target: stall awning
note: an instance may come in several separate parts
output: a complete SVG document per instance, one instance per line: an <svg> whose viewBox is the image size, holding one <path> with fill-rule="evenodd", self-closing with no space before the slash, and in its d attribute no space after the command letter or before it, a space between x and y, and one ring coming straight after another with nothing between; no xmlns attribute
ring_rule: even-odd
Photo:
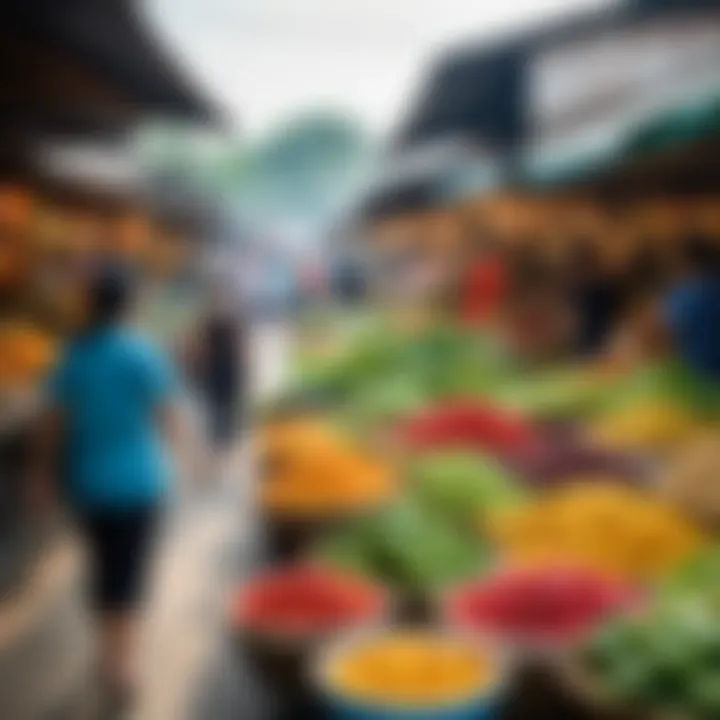
<svg viewBox="0 0 720 720"><path fill-rule="evenodd" d="M442 61L433 74L416 108L400 133L398 144L403 148L456 138L479 140L502 147L515 144L524 137L526 131L525 102L525 55L521 45L511 45L498 48L457 53Z"/></svg>
<svg viewBox="0 0 720 720"><path fill-rule="evenodd" d="M652 119L635 131L626 142L626 150L629 155L636 157L669 150L707 138L720 133L720 93L716 96Z"/></svg>
<svg viewBox="0 0 720 720"><path fill-rule="evenodd" d="M567 142L529 150L525 156L522 175L524 184L537 187L555 187L587 182L591 182L597 178L621 172L624 168L641 163L663 153L691 147L701 142L720 136L720 87L715 94L644 118L634 118L623 125L608 129L605 133L582 139L578 142Z"/></svg>
<svg viewBox="0 0 720 720"><path fill-rule="evenodd" d="M464 136L490 145L499 151L513 151L526 143L534 131L534 64L539 54L544 50L568 43L573 43L614 28L625 28L651 14L648 8L636 8L621 3L598 11L574 14L556 23L544 24L516 34L493 45L459 50L440 60L431 74L418 103L414 106L400 133L399 144L405 148L449 137Z"/></svg>
<svg viewBox="0 0 720 720"><path fill-rule="evenodd" d="M720 17L717 2L705 0L627 0L523 31L492 45L459 50L441 59L432 71L422 94L402 126L398 144L404 149L450 137L465 137L485 144L501 154L519 152L541 138L572 134L579 125L594 122L618 106L631 105L653 92L673 92L686 81L674 75L689 68L690 82L695 81L696 68L714 73L718 58L711 53L707 43L717 45L717 28Z"/></svg>
<svg viewBox="0 0 720 720"><path fill-rule="evenodd" d="M162 49L133 0L62 0L12 0L6 14L9 19L3 27L3 35L15 41L37 46L47 53L56 53L70 64L81 66L105 90L145 115L166 116L205 122L218 119L218 111L198 91L183 74L175 61Z"/></svg>

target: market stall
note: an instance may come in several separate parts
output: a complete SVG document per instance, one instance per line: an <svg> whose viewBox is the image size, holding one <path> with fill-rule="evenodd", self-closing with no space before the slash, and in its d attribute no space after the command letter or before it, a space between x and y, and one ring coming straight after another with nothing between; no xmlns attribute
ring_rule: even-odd
<svg viewBox="0 0 720 720"><path fill-rule="evenodd" d="M715 523L687 497L702 495L708 509L712 471L702 479L700 456L713 446L718 407L693 405L689 388L694 380L670 365L607 375L577 360L572 367L532 371L514 364L489 337L448 323L410 332L380 319L328 358L309 355L298 361L292 382L269 408L259 436L258 540L253 552L255 571L239 587L228 618L234 639L229 662L248 684L248 717L263 717L278 703L293 718L306 701L341 718L349 709L392 718L398 705L420 717L441 717L462 705L468 717L482 717L482 707L500 717L622 718L625 703L646 718L669 703L679 703L689 717L713 717L712 694L694 685L695 674L713 673L692 636L683 608L703 627L712 622L714 596L709 584ZM624 674L626 634L647 611L648 623L668 623L684 654L672 671L653 643L662 639L650 629L637 657L643 675ZM233 683L215 675L214 698L205 699L220 717L231 716ZM450 659L472 638L465 671ZM448 662L447 678L435 686L429 669ZM664 672L674 672L672 698L665 695ZM503 672L502 692L493 681Z"/></svg>
<svg viewBox="0 0 720 720"><path fill-rule="evenodd" d="M87 629L78 592L82 585L82 568L76 548L55 517L45 517L29 504L26 477L41 409L41 381L62 347L63 340L81 321L82 307L78 290L86 268L97 256L113 254L135 265L144 277L159 283L178 275L187 264L192 248L186 226L169 223L146 200L143 187L119 194L95 176L80 182L50 172L48 161L59 147L112 147L121 154L124 139L145 120L175 117L197 122L217 119L216 111L198 95L157 42L132 3L103 4L80 2L65 6L40 1L8 3L0 31L3 74L0 120L0 536L0 642L2 693L7 717L46 717L61 711L77 718L82 710L73 707L86 676L89 653Z"/></svg>
<svg viewBox="0 0 720 720"><path fill-rule="evenodd" d="M624 280L642 250L673 265L691 236L720 244L717 205L717 116L711 93L692 112L685 98L654 98L612 137L615 145L534 145L516 111L530 55L557 80L574 62L597 63L599 51L660 50L679 17L633 4L620 12L469 57L441 69L403 136L405 145L449 131L468 131L506 151L508 167L476 192L448 193L448 184L427 177L398 179L363 207L363 241L376 262L376 313L351 337L327 327L344 341L305 347L294 363L290 380L263 416L258 442L256 570L237 587L228 619L236 670L253 690L246 705L230 690L238 675L210 686L207 711L228 718L239 706L258 719L278 711L288 717L387 718L648 719L708 720L720 716L717 616L719 498L716 489L720 394L718 383L675 357L620 361L602 352L580 354L567 345L538 356L521 332L509 333L507 314L466 317L460 299L468 271L490 251L510 265L531 256L558 268L576 260L578 247L594 249L607 273ZM682 29L715 52L719 18L710 7L692 3L697 14L682 18ZM686 64L688 44L679 43L680 86L689 72L706 93L707 55ZM573 136L571 103L558 105L568 116L545 118L561 140ZM622 99L636 101L643 74L637 68L623 76ZM522 307L526 337L542 325L533 299ZM396 308L420 305L429 310L414 324ZM469 96L457 89L472 86L479 70L489 75ZM592 116L592 98L583 96L580 116Z"/></svg>

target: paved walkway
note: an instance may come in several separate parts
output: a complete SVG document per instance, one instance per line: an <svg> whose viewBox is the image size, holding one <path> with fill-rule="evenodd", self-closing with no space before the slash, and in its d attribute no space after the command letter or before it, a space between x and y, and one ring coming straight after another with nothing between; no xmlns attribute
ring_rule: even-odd
<svg viewBox="0 0 720 720"><path fill-rule="evenodd" d="M166 538L159 556L152 599L147 611L143 644L144 677L147 682L136 716L139 720L217 720L198 713L199 699L206 684L206 675L218 656L218 646L226 640L227 600L231 589L244 566L243 555L248 551L253 529L251 512L253 483L251 442L242 442L233 453L217 489L186 484L176 511L169 520ZM280 327L265 327L256 331L252 344L252 361L253 387L256 394L263 395L279 384L285 369L287 335Z"/></svg>
<svg viewBox="0 0 720 720"><path fill-rule="evenodd" d="M240 452L232 461L232 468L235 484L221 491L213 491L209 496L196 498L193 510L170 522L166 541L158 560L155 593L146 618L146 629L143 639L143 675L147 683L136 717L145 720L181 720L191 717L189 710L198 691L203 672L211 657L218 638L224 632L227 598L234 579L233 557L236 547L244 544L243 532L249 527L243 520L243 508L247 507L248 471L249 454Z"/></svg>

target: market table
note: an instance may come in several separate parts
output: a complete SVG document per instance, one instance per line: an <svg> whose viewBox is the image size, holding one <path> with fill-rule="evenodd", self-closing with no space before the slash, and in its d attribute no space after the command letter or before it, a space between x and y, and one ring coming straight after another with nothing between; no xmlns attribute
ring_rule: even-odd
<svg viewBox="0 0 720 720"><path fill-rule="evenodd" d="M288 697L263 683L254 671L246 648L236 641L227 628L216 644L209 660L203 669L202 678L187 716L193 720L283 720L297 720L322 717L322 711L310 702L302 702L297 698ZM571 699L557 692L549 692L547 679L537 672L525 672L520 691L516 691L511 702L503 710L499 720L610 720L597 713L588 712ZM237 517L238 537L229 570L235 580L246 578L256 569L266 567L270 560L269 548L251 503L242 503L242 510ZM286 336L275 328L268 328L254 353L261 378L268 373L270 365L282 372L284 360L278 350ZM239 540L241 535L247 538L246 531L250 539Z"/></svg>
<svg viewBox="0 0 720 720"><path fill-rule="evenodd" d="M192 719L211 718L215 720L304 720L323 717L322 710L309 698L289 697L263 683L254 671L243 646L228 633L224 635L206 671L195 703L188 715ZM541 670L527 670L522 681L522 688L503 710L498 720L608 720L599 713L591 712L580 706L578 702L551 689L551 683ZM268 561L267 547L260 528L254 527L251 542L239 550L234 558L235 572L238 577L245 577L255 568L263 567Z"/></svg>

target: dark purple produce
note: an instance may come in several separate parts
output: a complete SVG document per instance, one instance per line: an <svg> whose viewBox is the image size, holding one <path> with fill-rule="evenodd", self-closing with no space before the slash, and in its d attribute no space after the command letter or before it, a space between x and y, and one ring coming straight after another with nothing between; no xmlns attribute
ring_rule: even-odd
<svg viewBox="0 0 720 720"><path fill-rule="evenodd" d="M594 476L598 475L616 477L629 483L642 483L647 475L646 463L640 458L595 447L568 428L554 428L546 429L544 442L516 453L508 454L505 458L505 463L529 484L555 485L584 476Z"/></svg>

